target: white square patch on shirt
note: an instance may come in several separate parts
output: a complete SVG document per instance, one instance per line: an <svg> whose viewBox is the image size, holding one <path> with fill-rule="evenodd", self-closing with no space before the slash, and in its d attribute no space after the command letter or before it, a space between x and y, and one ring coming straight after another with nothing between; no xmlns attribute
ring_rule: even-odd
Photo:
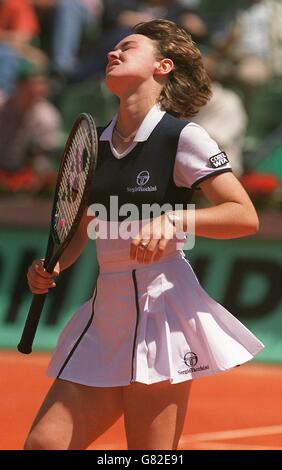
<svg viewBox="0 0 282 470"><path fill-rule="evenodd" d="M227 157L225 152L220 152L222 153L217 154L210 158L209 159L210 162L213 168L218 168L223 166L228 163L229 163L229 161Z"/></svg>

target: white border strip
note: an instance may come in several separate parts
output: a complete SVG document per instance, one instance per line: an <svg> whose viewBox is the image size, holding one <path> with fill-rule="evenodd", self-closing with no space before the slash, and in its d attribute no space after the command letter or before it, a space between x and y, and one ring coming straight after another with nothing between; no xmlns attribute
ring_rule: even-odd
<svg viewBox="0 0 282 470"><path fill-rule="evenodd" d="M227 443L213 442L214 443L208 442L200 442L202 443L197 443L193 444L190 448L190 450L256 450L281 450L282 448L282 447L266 446L268 445L262 446L264 445L240 444Z"/></svg>
<svg viewBox="0 0 282 470"><path fill-rule="evenodd" d="M220 439L225 440L237 438L249 437L256 436L264 436L269 435L282 434L282 425L274 425L272 426L258 427L221 431L206 433L202 433L187 435L183 436L180 441L181 445L195 442L208 441L212 441Z"/></svg>

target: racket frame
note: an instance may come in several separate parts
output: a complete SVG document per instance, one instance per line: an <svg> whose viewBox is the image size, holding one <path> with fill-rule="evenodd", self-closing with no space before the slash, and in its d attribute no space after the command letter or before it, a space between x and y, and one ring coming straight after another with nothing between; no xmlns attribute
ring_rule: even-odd
<svg viewBox="0 0 282 470"><path fill-rule="evenodd" d="M81 113L76 120L73 126L66 142L63 155L61 161L58 174L54 196L48 242L43 266L47 272L52 273L57 262L64 251L70 242L79 224L83 214L91 188L90 180L93 179L93 175L97 164L98 144L98 138L95 123L91 115L86 113ZM80 202L79 207L71 228L65 240L61 243L57 243L57 238L54 232L54 227L53 225L55 218L57 199L60 186L61 177L63 172L66 161L66 157L70 148L75 133L79 125L85 118L88 122L91 133L91 140L93 153L93 157L90 161L90 167L87 176L84 193Z"/></svg>
<svg viewBox="0 0 282 470"><path fill-rule="evenodd" d="M91 115L82 112L75 121L69 135L65 146L58 173L54 195L49 234L45 258L43 264L47 272L51 274L60 257L67 247L72 239L82 218L87 202L91 188L91 183L97 163L98 149L98 138L95 123ZM58 196L62 176L64 169L74 136L79 126L83 120L86 120L91 134L89 139L91 146L91 152L92 156L89 160L89 168L82 197L80 201L78 209L71 227L65 239L60 243L57 242L58 237L55 236L54 227ZM47 294L34 294L32 303L28 314L20 341L17 347L18 351L24 354L28 354L32 352L32 346L33 342Z"/></svg>

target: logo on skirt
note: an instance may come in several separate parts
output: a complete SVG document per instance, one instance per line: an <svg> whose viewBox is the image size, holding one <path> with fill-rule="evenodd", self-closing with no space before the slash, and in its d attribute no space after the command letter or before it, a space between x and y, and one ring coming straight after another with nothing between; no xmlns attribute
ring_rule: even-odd
<svg viewBox="0 0 282 470"><path fill-rule="evenodd" d="M193 352L189 352L184 355L184 362L188 369L184 370L179 370L178 373L181 374L186 374L194 372L198 372L209 369L209 365L203 365L196 367L195 366L197 365L198 361L198 356Z"/></svg>
<svg viewBox="0 0 282 470"><path fill-rule="evenodd" d="M198 359L197 355L193 352L187 352L184 357L184 361L187 366L193 367L197 364L198 360Z"/></svg>

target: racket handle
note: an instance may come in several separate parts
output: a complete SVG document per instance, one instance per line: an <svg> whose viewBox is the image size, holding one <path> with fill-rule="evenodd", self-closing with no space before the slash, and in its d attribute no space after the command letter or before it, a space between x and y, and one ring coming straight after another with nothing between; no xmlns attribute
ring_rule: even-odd
<svg viewBox="0 0 282 470"><path fill-rule="evenodd" d="M30 354L32 351L32 346L40 318L43 307L45 302L46 294L35 294L33 298L25 324L22 335L21 339L17 347L18 351L24 354Z"/></svg>

